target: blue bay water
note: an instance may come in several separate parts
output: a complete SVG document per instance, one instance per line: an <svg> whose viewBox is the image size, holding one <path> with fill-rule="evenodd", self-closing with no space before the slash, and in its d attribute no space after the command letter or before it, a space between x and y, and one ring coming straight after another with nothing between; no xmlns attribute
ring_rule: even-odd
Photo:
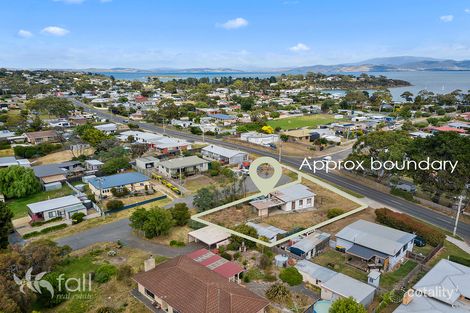
<svg viewBox="0 0 470 313"><path fill-rule="evenodd" d="M403 100L399 96L405 91L409 91L416 95L421 90L428 90L433 92L442 94L451 92L457 89L467 92L470 90L470 71L416 71L412 72L368 72L369 75L383 75L389 78L406 80L410 82L413 86L392 88L390 90L395 101ZM117 79L136 80L146 80L148 76L154 76L158 77L163 81L192 77L195 78L209 77L207 78L222 77L231 77L235 78L248 77L253 77L266 78L272 76L279 76L281 73L251 72L236 73L220 72L186 73L163 73L159 72L153 73L110 72L98 72L108 76L113 76ZM361 73L342 73L345 74L358 75ZM342 93L344 91L336 90L332 92Z"/></svg>

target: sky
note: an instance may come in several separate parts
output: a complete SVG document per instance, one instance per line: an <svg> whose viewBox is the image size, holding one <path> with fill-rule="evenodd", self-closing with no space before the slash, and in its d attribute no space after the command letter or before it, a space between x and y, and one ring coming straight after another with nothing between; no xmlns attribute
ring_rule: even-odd
<svg viewBox="0 0 470 313"><path fill-rule="evenodd" d="M314 1L304 0L253 0L249 1L169 0L17 0L2 2L0 24L0 67L19 68L99 68L128 67L145 69L160 68L185 68L208 67L212 68L261 69L356 62L371 58L408 55L462 60L470 58L470 0L397 0L389 1L343 0Z"/></svg>

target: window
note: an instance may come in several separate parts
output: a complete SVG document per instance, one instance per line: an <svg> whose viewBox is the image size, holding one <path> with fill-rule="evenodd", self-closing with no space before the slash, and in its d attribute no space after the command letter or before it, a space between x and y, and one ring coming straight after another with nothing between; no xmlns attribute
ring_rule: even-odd
<svg viewBox="0 0 470 313"><path fill-rule="evenodd" d="M307 204L309 207L312 203L312 200L313 199L309 198L307 200Z"/></svg>
<svg viewBox="0 0 470 313"><path fill-rule="evenodd" d="M303 206L303 200L299 200L299 206Z"/></svg>
<svg viewBox="0 0 470 313"><path fill-rule="evenodd" d="M155 299L155 295L151 292L149 290L145 289L145 294L149 297L153 299Z"/></svg>
<svg viewBox="0 0 470 313"><path fill-rule="evenodd" d="M56 212L52 211L50 212L48 212L49 219L50 218L54 218L56 216Z"/></svg>

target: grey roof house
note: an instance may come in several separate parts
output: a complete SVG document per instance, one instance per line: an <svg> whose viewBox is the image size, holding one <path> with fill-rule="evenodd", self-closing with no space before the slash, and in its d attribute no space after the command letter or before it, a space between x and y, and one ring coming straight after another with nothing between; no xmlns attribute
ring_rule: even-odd
<svg viewBox="0 0 470 313"><path fill-rule="evenodd" d="M393 313L419 313L423 312L442 313L459 313L470 312L470 267L444 259L438 263L406 293L402 304Z"/></svg>
<svg viewBox="0 0 470 313"><path fill-rule="evenodd" d="M70 219L74 213L83 212L86 216L87 212L86 207L82 203L82 201L75 196L71 195L29 204L27 206L29 210L29 215L32 221L46 221L54 218L61 217L66 219Z"/></svg>
<svg viewBox="0 0 470 313"><path fill-rule="evenodd" d="M208 159L220 161L223 164L239 164L243 162L248 160L248 154L239 150L234 150L214 145L209 145L203 148L202 148L201 152L203 157Z"/></svg>
<svg viewBox="0 0 470 313"><path fill-rule="evenodd" d="M359 220L343 228L343 229L336 234L336 243L337 247L344 248L346 253L363 261L365 266L370 269L375 268L380 268L386 271L391 270L404 261L407 251L412 251L413 247L413 242L416 235L408 233L395 229L363 220Z"/></svg>
<svg viewBox="0 0 470 313"><path fill-rule="evenodd" d="M193 175L200 172L204 172L209 169L208 165L209 161L200 158L196 156L187 156L189 157L184 157L167 160L162 162L158 163L158 171L163 174L167 176L175 177Z"/></svg>

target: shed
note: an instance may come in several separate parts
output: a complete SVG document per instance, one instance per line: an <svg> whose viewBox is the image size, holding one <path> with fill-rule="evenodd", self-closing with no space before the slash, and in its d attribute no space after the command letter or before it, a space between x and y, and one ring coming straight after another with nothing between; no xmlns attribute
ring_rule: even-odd
<svg viewBox="0 0 470 313"><path fill-rule="evenodd" d="M188 233L188 242L201 242L207 245L209 249L214 246L218 247L221 245L225 245L229 243L230 233L226 232L222 228L215 226L208 226L192 231Z"/></svg>
<svg viewBox="0 0 470 313"><path fill-rule="evenodd" d="M324 233L315 233L303 238L295 243L289 248L290 252L291 252L299 256L304 257L308 259L319 253L317 252L327 246L330 238L330 234Z"/></svg>

